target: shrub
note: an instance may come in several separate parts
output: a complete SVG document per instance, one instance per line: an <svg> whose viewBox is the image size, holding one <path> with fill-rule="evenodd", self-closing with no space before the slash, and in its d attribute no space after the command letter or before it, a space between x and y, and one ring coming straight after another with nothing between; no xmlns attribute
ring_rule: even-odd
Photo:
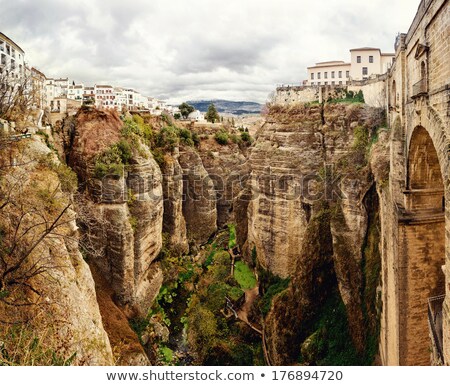
<svg viewBox="0 0 450 386"><path fill-rule="evenodd" d="M216 132L215 136L214 137L218 144L219 143L221 145L227 145L229 136L227 132L223 130Z"/></svg>
<svg viewBox="0 0 450 386"><path fill-rule="evenodd" d="M124 140L120 140L119 142L111 146L101 154L96 157L94 169L94 173L95 177L99 178L103 178L107 175L111 175L122 176L123 172L124 165L128 164L128 163L132 156L132 152L131 147L128 142Z"/></svg>
<svg viewBox="0 0 450 386"><path fill-rule="evenodd" d="M230 137L233 143L234 143L238 144L242 142L242 141L241 137L235 134L231 134Z"/></svg>
<svg viewBox="0 0 450 386"><path fill-rule="evenodd" d="M249 133L245 131L241 133L241 137L242 141L250 143L251 141L251 137Z"/></svg>
<svg viewBox="0 0 450 386"><path fill-rule="evenodd" d="M156 161L160 168L162 168L165 164L165 160L163 151L159 148L157 148L151 150L154 160Z"/></svg>
<svg viewBox="0 0 450 386"><path fill-rule="evenodd" d="M264 295L260 301L260 307L261 311L265 316L269 312L272 304L272 300L275 295L287 289L289 283L289 279L282 279L273 275L272 281L274 282L267 289L264 294Z"/></svg>
<svg viewBox="0 0 450 386"><path fill-rule="evenodd" d="M190 130L189 129L181 128L180 130L179 128L179 133L180 141L186 145L189 146L194 146L194 142L192 138L192 134Z"/></svg>
<svg viewBox="0 0 450 386"><path fill-rule="evenodd" d="M165 126L156 136L155 144L157 148L158 147L173 151L179 143L179 139L178 132L177 128L173 126Z"/></svg>
<svg viewBox="0 0 450 386"><path fill-rule="evenodd" d="M198 147L200 143L200 139L197 133L192 133L192 140L194 144L194 146Z"/></svg>
<svg viewBox="0 0 450 386"><path fill-rule="evenodd" d="M134 115L132 119L125 119L123 127L121 133L124 137L129 138L134 136L134 135L138 136L143 139L146 144L150 145L153 139L153 133L151 125L145 123L144 119L138 115Z"/></svg>

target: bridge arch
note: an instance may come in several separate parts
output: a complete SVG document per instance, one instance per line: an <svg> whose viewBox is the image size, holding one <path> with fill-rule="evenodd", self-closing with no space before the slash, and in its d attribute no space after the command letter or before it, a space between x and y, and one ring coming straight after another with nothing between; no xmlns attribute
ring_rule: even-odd
<svg viewBox="0 0 450 386"><path fill-rule="evenodd" d="M407 160L405 199L405 211L399 222L399 232L401 236L399 259L399 286L400 334L400 364L409 365L430 365L430 348L438 349L437 356L442 355L443 338L442 327L442 307L445 291L445 208L443 166L433 139L425 127L418 124L409 136ZM432 328L437 345L431 345L429 323Z"/></svg>

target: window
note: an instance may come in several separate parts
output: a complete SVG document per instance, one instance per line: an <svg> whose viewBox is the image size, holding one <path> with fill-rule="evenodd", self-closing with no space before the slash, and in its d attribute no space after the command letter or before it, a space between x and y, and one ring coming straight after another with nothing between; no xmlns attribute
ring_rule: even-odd
<svg viewBox="0 0 450 386"><path fill-rule="evenodd" d="M321 79L321 74L319 71L317 74L317 79ZM320 84L320 83L319 82L319 84Z"/></svg>
<svg viewBox="0 0 450 386"><path fill-rule="evenodd" d="M346 78L349 78L350 74L350 71L346 71Z"/></svg>
<svg viewBox="0 0 450 386"><path fill-rule="evenodd" d="M357 56L357 63L361 63L361 56Z"/></svg>
<svg viewBox="0 0 450 386"><path fill-rule="evenodd" d="M342 78L342 71L339 71L338 74L338 78Z"/></svg>
<svg viewBox="0 0 450 386"><path fill-rule="evenodd" d="M368 75L368 68L367 67L363 67L362 70L362 75Z"/></svg>
<svg viewBox="0 0 450 386"><path fill-rule="evenodd" d="M374 57L373 56L369 56L369 63L373 63L374 61Z"/></svg>
<svg viewBox="0 0 450 386"><path fill-rule="evenodd" d="M329 85L328 84L327 80L326 82L324 82L325 85Z"/></svg>
<svg viewBox="0 0 450 386"><path fill-rule="evenodd" d="M320 86L321 84L321 82L316 83Z"/></svg>
<svg viewBox="0 0 450 386"><path fill-rule="evenodd" d="M311 80L314 80L314 73L311 73Z"/></svg>
<svg viewBox="0 0 450 386"><path fill-rule="evenodd" d="M312 82L311 81L311 85L314 85L316 83Z"/></svg>
<svg viewBox="0 0 450 386"><path fill-rule="evenodd" d="M328 72L324 72L324 79L327 79L328 77Z"/></svg>
<svg viewBox="0 0 450 386"><path fill-rule="evenodd" d="M339 81L339 85L342 85L342 81Z"/></svg>
<svg viewBox="0 0 450 386"><path fill-rule="evenodd" d="M335 81L332 81L331 84L332 85L334 86L335 85Z"/></svg>
<svg viewBox="0 0 450 386"><path fill-rule="evenodd" d="M331 74L331 78L334 79L335 77L335 71L332 71Z"/></svg>

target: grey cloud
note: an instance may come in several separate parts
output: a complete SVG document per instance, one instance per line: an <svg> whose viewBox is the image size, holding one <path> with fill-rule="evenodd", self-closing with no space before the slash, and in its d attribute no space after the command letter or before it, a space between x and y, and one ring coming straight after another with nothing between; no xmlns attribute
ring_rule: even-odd
<svg viewBox="0 0 450 386"><path fill-rule="evenodd" d="M391 51L396 32L408 29L420 0L390 0L388 9L384 0L374 0L368 3L357 0L329 0L321 2L308 0L282 0L276 1L240 0L128 0L0 0L0 29L26 50L26 60L50 76L66 76L84 83L104 82L136 88L146 94L175 101L200 98L230 98L263 101L278 83L300 83L306 75L305 67L317 61L331 59L349 59L349 48L362 45L373 45Z"/></svg>

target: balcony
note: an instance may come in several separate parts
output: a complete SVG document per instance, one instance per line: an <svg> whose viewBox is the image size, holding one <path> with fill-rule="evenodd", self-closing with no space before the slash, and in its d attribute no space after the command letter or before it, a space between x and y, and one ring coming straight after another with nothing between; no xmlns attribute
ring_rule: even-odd
<svg viewBox="0 0 450 386"><path fill-rule="evenodd" d="M428 94L427 81L425 77L418 82L413 85L412 90L412 98L417 98L421 96L425 96Z"/></svg>
<svg viewBox="0 0 450 386"><path fill-rule="evenodd" d="M442 308L445 295L440 295L438 296L428 298L428 318L432 348L432 364L437 365L444 365L443 348L443 319Z"/></svg>

